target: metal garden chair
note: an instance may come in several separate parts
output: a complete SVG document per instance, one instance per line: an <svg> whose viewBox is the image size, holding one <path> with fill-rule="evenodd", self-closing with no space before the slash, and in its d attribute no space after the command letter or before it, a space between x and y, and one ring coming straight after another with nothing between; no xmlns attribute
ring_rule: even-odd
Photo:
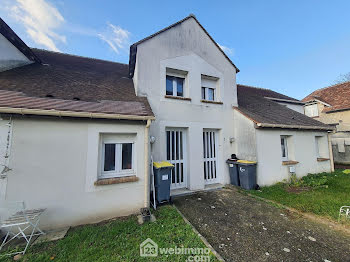
<svg viewBox="0 0 350 262"><path fill-rule="evenodd" d="M338 219L339 221L342 216L346 218L346 219L349 218L350 220L350 206L342 206L340 209L339 213L339 217Z"/></svg>
<svg viewBox="0 0 350 262"><path fill-rule="evenodd" d="M40 209L26 210L24 202L6 202L0 205L0 209L6 211L1 213L5 215L5 219L0 222L0 230L6 232L4 238L0 247L0 251L10 242L16 239L24 238L25 242L25 246L23 250L16 252L8 253L5 255L11 255L20 254L24 255L33 237L45 234L38 226L39 225L40 217L45 210L46 209Z"/></svg>

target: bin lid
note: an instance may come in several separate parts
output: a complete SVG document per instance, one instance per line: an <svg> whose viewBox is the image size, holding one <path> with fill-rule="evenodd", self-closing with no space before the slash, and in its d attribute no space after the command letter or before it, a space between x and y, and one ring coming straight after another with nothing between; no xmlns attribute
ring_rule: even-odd
<svg viewBox="0 0 350 262"><path fill-rule="evenodd" d="M254 161L244 160L239 160L236 162L246 164L255 164L258 162Z"/></svg>
<svg viewBox="0 0 350 262"><path fill-rule="evenodd" d="M167 161L162 161L158 162L153 162L153 165L154 167L160 169L158 168L170 167L174 167L174 165Z"/></svg>

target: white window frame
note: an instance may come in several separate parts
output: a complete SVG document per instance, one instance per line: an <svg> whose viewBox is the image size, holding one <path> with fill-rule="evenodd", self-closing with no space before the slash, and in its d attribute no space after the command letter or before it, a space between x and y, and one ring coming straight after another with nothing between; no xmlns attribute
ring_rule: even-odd
<svg viewBox="0 0 350 262"><path fill-rule="evenodd" d="M187 91L186 92L187 84L187 72L180 70L173 69L169 68L168 67L166 71L165 84L165 93L167 96L166 91L166 86L167 76L181 78L183 78L183 94L182 96L178 96L177 93L177 82L173 80L173 93L169 96L180 97L186 97Z"/></svg>
<svg viewBox="0 0 350 262"><path fill-rule="evenodd" d="M217 96L216 87L209 87L203 86L201 87L205 89L204 93L205 93L205 98L202 96L202 99L202 100L211 101L217 101ZM209 99L209 89L213 89L214 93L214 99L212 100ZM201 96L202 95L204 94L201 92Z"/></svg>
<svg viewBox="0 0 350 262"><path fill-rule="evenodd" d="M315 136L315 143L316 157L318 158L322 158L322 155L320 146L320 142L322 142L323 136Z"/></svg>
<svg viewBox="0 0 350 262"><path fill-rule="evenodd" d="M131 139L117 139L118 135L115 135L116 138L112 138L113 134L111 137L104 138L103 136L101 137L100 150L100 171L98 177L99 179L110 178L122 177L126 176L135 175L135 162L136 164L135 157L136 152L135 145L135 140ZM116 148L115 155L115 170L108 171L104 171L105 149L105 144L115 144ZM130 169L122 169L122 145L124 144L132 144L132 168Z"/></svg>
<svg viewBox="0 0 350 262"><path fill-rule="evenodd" d="M217 77L205 75L202 74L201 77L201 99L205 101L219 101L219 91L218 93L219 85L219 78ZM213 89L214 93L214 98L213 100L209 100L209 89ZM205 90L205 98L203 97L202 88L206 89Z"/></svg>
<svg viewBox="0 0 350 262"><path fill-rule="evenodd" d="M280 136L280 141L281 151L282 161L288 161L288 136ZM283 157L282 144L281 142L282 138L284 142L285 156L286 157Z"/></svg>

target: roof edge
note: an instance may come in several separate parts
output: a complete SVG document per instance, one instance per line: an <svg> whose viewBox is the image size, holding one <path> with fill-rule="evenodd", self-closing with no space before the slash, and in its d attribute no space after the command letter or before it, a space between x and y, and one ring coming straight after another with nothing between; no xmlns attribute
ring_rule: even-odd
<svg viewBox="0 0 350 262"><path fill-rule="evenodd" d="M86 112L68 111L49 109L51 110L34 109L24 108L2 107L0 107L0 113L8 113L24 115L38 115L47 116L70 117L90 118L97 119L104 119L127 120L155 120L155 116L144 116L130 115L116 114L98 113Z"/></svg>
<svg viewBox="0 0 350 262"><path fill-rule="evenodd" d="M305 103L305 102L294 100L287 99L283 99L271 97L264 97L264 98L272 100L278 102L284 102L288 103L297 104L304 105Z"/></svg>
<svg viewBox="0 0 350 262"><path fill-rule="evenodd" d="M312 130L318 130L331 131L335 130L335 128L330 126L328 127L314 126L296 125L290 125L276 124L262 123L258 123L256 124L257 128L274 128L289 129L293 129Z"/></svg>
<svg viewBox="0 0 350 262"><path fill-rule="evenodd" d="M129 69L129 77L133 77L134 73L134 68L136 61L137 46L142 43L178 25L191 18L193 18L206 34L207 34L211 41L212 41L225 57L233 66L236 70L236 73L241 72L238 68L226 54L220 47L217 43L211 36L208 32L200 23L197 19L194 14L189 14L188 16L174 23L169 26L162 29L138 41L134 43L130 46Z"/></svg>
<svg viewBox="0 0 350 262"><path fill-rule="evenodd" d="M37 57L31 49L24 42L11 28L11 27L7 25L5 21L0 18L0 33L14 46L24 55L31 61L39 63L43 63L42 62L39 57Z"/></svg>

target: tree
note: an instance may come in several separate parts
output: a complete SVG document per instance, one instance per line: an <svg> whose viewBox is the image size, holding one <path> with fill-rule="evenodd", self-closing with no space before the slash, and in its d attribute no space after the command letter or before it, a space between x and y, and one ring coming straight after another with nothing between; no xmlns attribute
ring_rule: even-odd
<svg viewBox="0 0 350 262"><path fill-rule="evenodd" d="M334 80L334 84L340 84L345 82L349 82L350 80L350 72L347 72L349 73L339 75L335 81Z"/></svg>

